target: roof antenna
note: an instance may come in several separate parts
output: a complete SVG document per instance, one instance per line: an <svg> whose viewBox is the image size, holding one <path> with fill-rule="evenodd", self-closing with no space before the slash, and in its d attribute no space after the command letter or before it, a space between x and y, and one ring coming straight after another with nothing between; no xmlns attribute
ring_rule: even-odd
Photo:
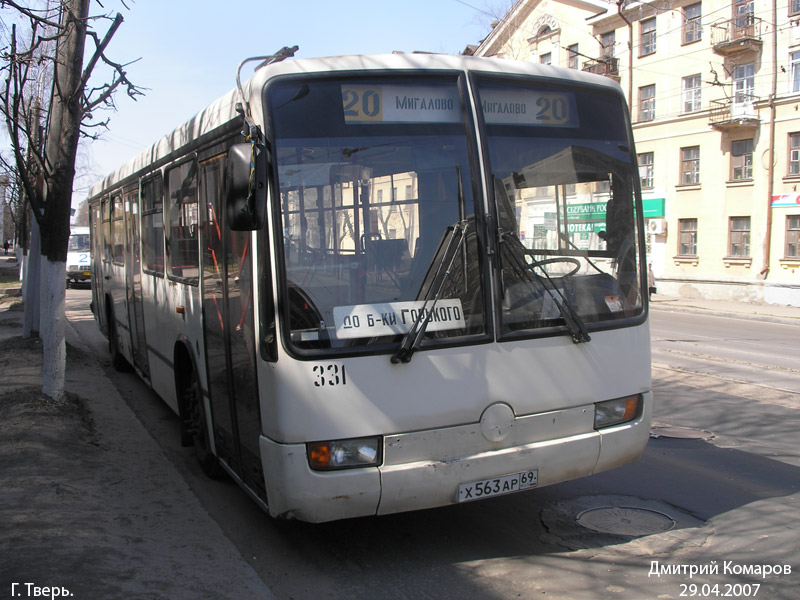
<svg viewBox="0 0 800 600"><path fill-rule="evenodd" d="M300 47L296 45L291 47L284 47L275 54L268 56L260 56L247 58L240 63L237 69L236 76L237 89L238 89L242 103L242 111L246 119L251 119L251 112L249 102L246 101L241 81L241 70L246 63L254 61L262 61L253 69L256 71L263 67L273 63L280 62L293 56Z"/></svg>

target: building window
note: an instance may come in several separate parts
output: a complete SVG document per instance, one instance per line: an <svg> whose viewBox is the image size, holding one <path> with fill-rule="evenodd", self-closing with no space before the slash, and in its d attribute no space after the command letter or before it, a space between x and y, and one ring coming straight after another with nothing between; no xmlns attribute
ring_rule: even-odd
<svg viewBox="0 0 800 600"><path fill-rule="evenodd" d="M681 256L697 256L697 218L691 219L679 219L679 245L678 254Z"/></svg>
<svg viewBox="0 0 800 600"><path fill-rule="evenodd" d="M749 139L732 141L731 158L731 180L747 180L752 179L753 171L752 165L753 159L753 138Z"/></svg>
<svg viewBox="0 0 800 600"><path fill-rule="evenodd" d="M729 248L729 257L750 257L750 217L731 217L730 222L729 237L730 241Z"/></svg>
<svg viewBox="0 0 800 600"><path fill-rule="evenodd" d="M684 7L683 14L683 44L689 44L701 40L702 35L701 14L701 3Z"/></svg>
<svg viewBox="0 0 800 600"><path fill-rule="evenodd" d="M610 31L602 34L601 38L602 50L602 57L609 58L614 57L615 35L615 31Z"/></svg>
<svg viewBox="0 0 800 600"><path fill-rule="evenodd" d="M687 185L697 184L700 182L699 177L699 146L681 148L681 185Z"/></svg>
<svg viewBox="0 0 800 600"><path fill-rule="evenodd" d="M639 88L639 121L649 121L655 119L655 84L651 85L645 86Z"/></svg>
<svg viewBox="0 0 800 600"><path fill-rule="evenodd" d="M789 5L789 14L792 15L796 15L800 13L800 0L790 0Z"/></svg>
<svg viewBox="0 0 800 600"><path fill-rule="evenodd" d="M640 56L644 56L655 53L656 49L656 19L654 17L641 21L640 52Z"/></svg>
<svg viewBox="0 0 800 600"><path fill-rule="evenodd" d="M567 47L568 54L568 68L575 69L579 69L578 62L578 44L574 44Z"/></svg>
<svg viewBox="0 0 800 600"><path fill-rule="evenodd" d="M786 219L786 245L785 258L800 258L800 215L789 215Z"/></svg>
<svg viewBox="0 0 800 600"><path fill-rule="evenodd" d="M800 52L792 52L790 56L790 92L800 92ZM800 0L796 1L800 2Z"/></svg>
<svg viewBox="0 0 800 600"><path fill-rule="evenodd" d="M654 152L648 152L646 153L638 154L638 160L641 188L646 189L653 188L654 160Z"/></svg>
<svg viewBox="0 0 800 600"><path fill-rule="evenodd" d="M800 133L792 133L789 137L790 144L789 151L789 155L788 176L796 176L800 175Z"/></svg>
<svg viewBox="0 0 800 600"><path fill-rule="evenodd" d="M734 117L747 117L755 115L754 102L754 71L755 67L754 63L748 63L734 66L733 85L734 98L732 110Z"/></svg>
<svg viewBox="0 0 800 600"><path fill-rule="evenodd" d="M743 37L752 37L754 34L754 0L734 0L733 10L734 24L733 39L739 39Z"/></svg>
<svg viewBox="0 0 800 600"><path fill-rule="evenodd" d="M550 65L552 61L552 56L550 52L540 55L540 62L541 64Z"/></svg>
<svg viewBox="0 0 800 600"><path fill-rule="evenodd" d="M701 74L697 74L682 78L682 113L688 113L701 110Z"/></svg>

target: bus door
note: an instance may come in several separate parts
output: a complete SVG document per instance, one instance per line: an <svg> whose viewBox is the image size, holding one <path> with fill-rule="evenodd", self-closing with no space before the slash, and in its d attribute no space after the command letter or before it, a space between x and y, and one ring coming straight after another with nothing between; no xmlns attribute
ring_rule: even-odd
<svg viewBox="0 0 800 600"><path fill-rule="evenodd" d="M110 237L105 240L107 253L109 253L110 263L107 267L105 292L110 299L110 304L107 308L115 321L112 325L124 332L127 328L125 291L121 284L122 280L121 273L124 268L125 252L124 207L123 195L120 191L111 194L110 211ZM121 337L120 341L124 344Z"/></svg>
<svg viewBox="0 0 800 600"><path fill-rule="evenodd" d="M233 232L226 226L222 198L223 190L224 156L201 163L201 197L204 208L203 279L203 315L208 383L217 452L252 490L265 497L259 446L261 430L260 410L255 366L256 350L254 328L252 251L249 232Z"/></svg>
<svg viewBox="0 0 800 600"><path fill-rule="evenodd" d="M90 226L90 240L92 257L91 266L92 300L92 306L95 316L102 329L105 325L105 317L103 313L102 304L99 300L102 296L103 277L102 272L103 231L101 213L101 206L99 202L91 205L89 210Z"/></svg>
<svg viewBox="0 0 800 600"><path fill-rule="evenodd" d="M126 249L128 254L125 259L126 271L126 282L129 317L132 355L134 364L145 376L149 378L149 372L143 315L142 296L142 276L140 254L139 203L139 195L138 190L129 194L126 198L127 234L128 243Z"/></svg>

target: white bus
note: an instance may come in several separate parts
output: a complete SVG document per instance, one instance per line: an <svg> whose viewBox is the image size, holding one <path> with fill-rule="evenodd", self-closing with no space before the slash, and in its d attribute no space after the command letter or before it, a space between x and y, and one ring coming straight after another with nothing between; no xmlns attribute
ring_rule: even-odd
<svg viewBox="0 0 800 600"><path fill-rule="evenodd" d="M273 516L317 522L441 506L550 485L635 461L648 441L652 401L643 222L636 155L625 100L618 85L608 78L536 64L458 56L401 55L282 60L287 52L265 59L250 79L97 184L90 193L93 245L99 275L93 279L93 306L117 367L131 366L181 418L183 443L193 444L202 467L213 476L225 471Z"/></svg>
<svg viewBox="0 0 800 600"><path fill-rule="evenodd" d="M90 233L90 227L72 226L68 243L68 249L66 267L66 286L70 287L71 283L84 282L90 280L92 267L91 258Z"/></svg>

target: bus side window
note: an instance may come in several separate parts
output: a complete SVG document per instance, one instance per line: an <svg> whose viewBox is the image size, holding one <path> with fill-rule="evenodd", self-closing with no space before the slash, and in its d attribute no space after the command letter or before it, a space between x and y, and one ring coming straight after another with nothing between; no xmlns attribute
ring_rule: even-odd
<svg viewBox="0 0 800 600"><path fill-rule="evenodd" d="M191 160L170 169L167 175L168 197L168 215L169 229L167 233L167 253L169 257L169 275L194 283L198 283L199 267L198 224L199 220L197 178L197 161Z"/></svg>
<svg viewBox="0 0 800 600"><path fill-rule="evenodd" d="M163 200L163 184L161 176L157 174L143 182L141 188L142 238L143 269L147 272L163 276L164 270L164 241L162 212Z"/></svg>
<svg viewBox="0 0 800 600"><path fill-rule="evenodd" d="M112 196L111 207L111 239L109 240L111 247L111 259L114 264L120 265L124 264L124 247L125 237L123 217L123 199L121 193Z"/></svg>
<svg viewBox="0 0 800 600"><path fill-rule="evenodd" d="M111 234L111 225L110 208L111 202L110 198L103 199L101 204L102 220L102 234L103 262L111 262L111 247L112 243Z"/></svg>

